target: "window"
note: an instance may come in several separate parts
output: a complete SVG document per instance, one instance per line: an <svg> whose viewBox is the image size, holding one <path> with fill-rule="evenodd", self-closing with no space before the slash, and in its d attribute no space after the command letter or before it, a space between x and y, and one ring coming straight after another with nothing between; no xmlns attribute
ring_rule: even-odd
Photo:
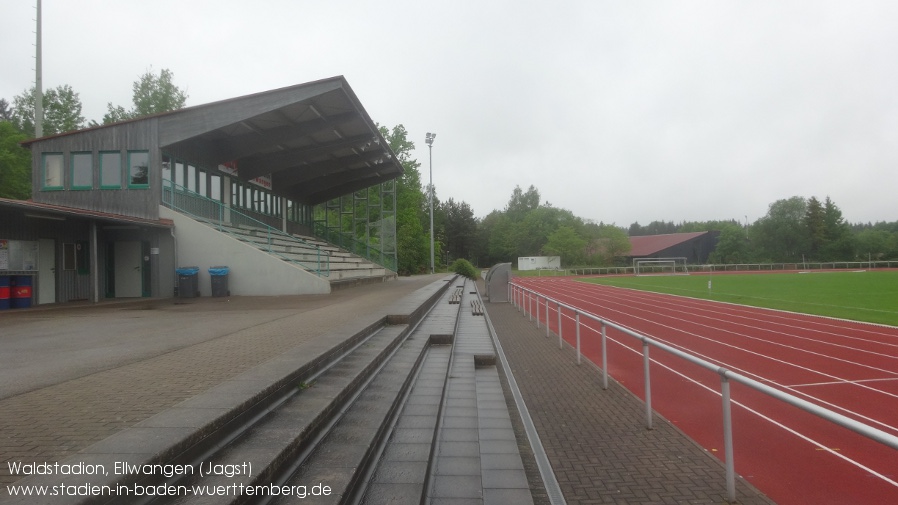
<svg viewBox="0 0 898 505"><path fill-rule="evenodd" d="M183 163L179 161L175 161L174 177L175 175L174 181L177 186L180 186L179 190L185 186L185 168Z"/></svg>
<svg viewBox="0 0 898 505"><path fill-rule="evenodd" d="M215 200L222 201L222 180L220 176L216 175L211 175L211 188L210 197Z"/></svg>
<svg viewBox="0 0 898 505"><path fill-rule="evenodd" d="M162 161L162 179L168 181L172 181L172 159L168 156L163 156Z"/></svg>
<svg viewBox="0 0 898 505"><path fill-rule="evenodd" d="M43 182L42 189L47 190L59 190L64 189L63 183L64 167L64 158L62 153L43 153L42 157L43 167Z"/></svg>
<svg viewBox="0 0 898 505"><path fill-rule="evenodd" d="M145 188L149 186L149 155L147 151L128 151L129 188Z"/></svg>
<svg viewBox="0 0 898 505"><path fill-rule="evenodd" d="M101 188L108 189L121 189L122 179L122 172L121 152L100 152L100 170L101 178L100 182Z"/></svg>
<svg viewBox="0 0 898 505"><path fill-rule="evenodd" d="M78 152L72 154L71 163L72 176L71 181L71 189L92 189L93 185L93 174L92 153L88 152Z"/></svg>
<svg viewBox="0 0 898 505"><path fill-rule="evenodd" d="M63 270L69 271L70 270L75 270L76 266L76 248L74 243L63 243Z"/></svg>

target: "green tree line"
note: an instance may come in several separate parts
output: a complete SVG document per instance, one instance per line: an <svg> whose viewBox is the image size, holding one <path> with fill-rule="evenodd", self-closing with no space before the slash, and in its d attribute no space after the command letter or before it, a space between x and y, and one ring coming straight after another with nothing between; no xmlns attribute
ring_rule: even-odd
<svg viewBox="0 0 898 505"><path fill-rule="evenodd" d="M838 205L829 197L823 198L794 196L770 203L766 214L752 223L741 223L736 220L679 223L656 221L644 226L634 222L628 229L630 236L715 230L720 232L718 244L709 261L717 263L756 263L783 262L787 263L886 260L898 260L898 221L850 224L846 222Z"/></svg>

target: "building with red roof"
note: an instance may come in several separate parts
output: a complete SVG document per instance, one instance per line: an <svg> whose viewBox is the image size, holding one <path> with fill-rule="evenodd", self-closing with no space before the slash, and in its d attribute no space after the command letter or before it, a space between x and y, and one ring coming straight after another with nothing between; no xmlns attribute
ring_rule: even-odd
<svg viewBox="0 0 898 505"><path fill-rule="evenodd" d="M633 236L629 237L631 245L630 259L639 258L662 258L685 257L688 264L696 264L706 263L710 254L714 251L719 237L720 231L696 232L639 236Z"/></svg>

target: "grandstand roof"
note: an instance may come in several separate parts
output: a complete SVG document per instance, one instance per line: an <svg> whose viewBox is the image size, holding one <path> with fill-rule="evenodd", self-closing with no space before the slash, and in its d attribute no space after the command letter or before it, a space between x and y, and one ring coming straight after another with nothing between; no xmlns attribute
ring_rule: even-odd
<svg viewBox="0 0 898 505"><path fill-rule="evenodd" d="M344 77L335 77L152 115L130 120L23 142L23 146L71 135L116 136L115 130L125 125L138 123L151 124L157 131L137 141L156 140L156 146L139 144L142 149L158 147L163 153L199 165L210 167L225 165L235 169L240 180L248 181L262 176L270 177L272 193L312 205L399 177L404 173L402 166Z"/></svg>
<svg viewBox="0 0 898 505"><path fill-rule="evenodd" d="M629 254L632 257L637 257L650 256L666 249L683 243L709 233L706 231L702 232L694 232L656 235L636 236L629 237L631 245L631 250Z"/></svg>

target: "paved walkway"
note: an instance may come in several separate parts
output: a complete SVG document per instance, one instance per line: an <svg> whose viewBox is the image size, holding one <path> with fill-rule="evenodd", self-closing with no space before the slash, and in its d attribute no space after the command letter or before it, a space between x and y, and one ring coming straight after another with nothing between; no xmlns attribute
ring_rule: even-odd
<svg viewBox="0 0 898 505"><path fill-rule="evenodd" d="M0 486L20 479L9 473L7 461L60 461L80 450L136 424L319 335L325 335L349 326L364 327L383 317L386 309L404 296L445 277L440 275L409 278L337 291L326 296L202 298L193 300L162 300L104 304L94 307L38 308L0 314Z"/></svg>
<svg viewBox="0 0 898 505"><path fill-rule="evenodd" d="M544 329L537 329L536 324L507 303L485 304L487 310L563 493L567 504L726 504L725 469L721 463L668 422L656 416L653 431L645 430L645 408L642 402L619 384L612 382L606 392L601 389L601 376L596 367L587 363L577 366L574 351L568 346L560 351L556 338L546 338ZM737 499L740 504L770 504L770 500L742 480L737 483Z"/></svg>
<svg viewBox="0 0 898 505"><path fill-rule="evenodd" d="M58 461L248 370L321 335L345 333L348 328L372 324L395 301L446 276L419 277L337 291L327 296L200 299L186 302L163 300L105 304L89 308L73 306L48 310L39 308L0 315L0 486L19 480L8 472L7 461ZM724 503L724 466L669 424L657 418L654 431L643 428L644 405L617 383L602 392L599 375L593 365L576 365L571 349L559 350L557 344L509 304L485 304L568 503ZM741 504L771 503L756 490L740 480L736 493ZM525 457L535 504L547 503L531 458Z"/></svg>

